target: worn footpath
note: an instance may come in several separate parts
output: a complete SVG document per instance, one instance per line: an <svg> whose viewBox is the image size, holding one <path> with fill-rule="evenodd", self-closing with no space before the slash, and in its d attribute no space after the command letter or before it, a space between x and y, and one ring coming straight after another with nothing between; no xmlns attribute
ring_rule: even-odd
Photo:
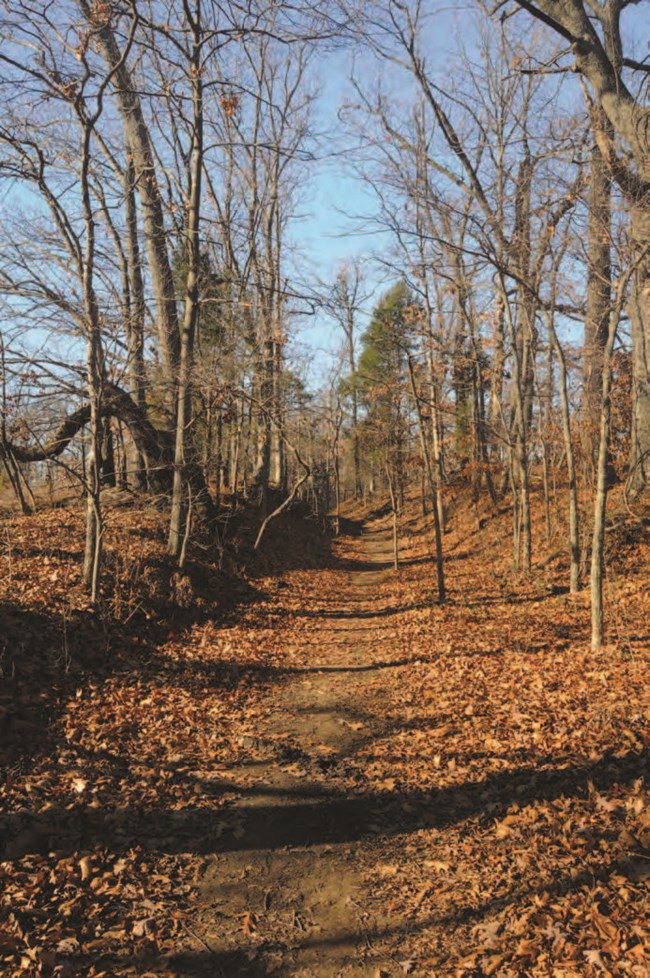
<svg viewBox="0 0 650 978"><path fill-rule="evenodd" d="M364 535L342 569L325 581L315 575L312 595L303 595L303 607L294 614L308 623L301 636L308 666L297 667L288 684L267 703L268 713L246 743L257 759L227 772L236 796L228 806L201 888L202 909L196 922L196 937L214 974L252 976L285 975L297 978L360 977L403 973L388 951L385 937L400 922L379 909L366 890L365 871L373 861L383 813L373 796L367 797L345 777L347 760L382 727L382 700L387 686L395 687L405 656L394 634L387 643L384 622L396 610L388 606L390 571L389 537L380 531Z"/></svg>

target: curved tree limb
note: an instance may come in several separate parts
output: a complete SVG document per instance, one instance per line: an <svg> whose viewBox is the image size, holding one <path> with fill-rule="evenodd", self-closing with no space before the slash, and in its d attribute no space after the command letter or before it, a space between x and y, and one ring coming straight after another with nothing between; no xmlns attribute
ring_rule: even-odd
<svg viewBox="0 0 650 978"><path fill-rule="evenodd" d="M286 433L275 418L261 405L258 399L241 390L242 397L259 407L262 411L279 430L280 437L293 453L296 460L303 472L302 476L297 480L289 494L278 507L265 517L259 529L254 546L254 550L258 549L266 529L271 521L279 515L292 504L302 486L311 477L311 468L302 458L296 446L287 438Z"/></svg>
<svg viewBox="0 0 650 978"><path fill-rule="evenodd" d="M166 482L165 471L172 471L172 446L169 436L153 427L142 409L128 393L114 384L105 383L102 390L100 413L102 417L116 417L127 426L139 451L146 458L148 466L161 482ZM8 442L7 447L18 462L30 463L58 457L66 449L77 433L90 422L90 404L85 404L65 418L47 441L29 446L18 445Z"/></svg>

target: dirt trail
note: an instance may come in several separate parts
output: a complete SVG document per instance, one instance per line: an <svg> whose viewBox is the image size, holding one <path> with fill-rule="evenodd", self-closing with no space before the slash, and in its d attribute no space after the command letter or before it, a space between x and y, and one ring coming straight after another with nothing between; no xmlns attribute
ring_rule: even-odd
<svg viewBox="0 0 650 978"><path fill-rule="evenodd" d="M194 936L208 958L208 971L214 975L255 977L273 975L300 978L372 978L379 975L396 975L400 969L389 958L379 936L382 930L400 924L368 910L369 900L362 883L362 866L372 859L373 839L381 830L359 797L343 784L338 772L345 759L381 727L381 685L394 682L401 655L392 647L393 666L383 647L382 615L377 610L376 589L389 578L390 541L383 533L364 533L364 555L357 570L340 571L340 593L327 595L327 616L313 615L313 647L305 651L309 667L276 694L260 727L258 746L266 756L252 766L234 767L228 774L238 793L217 830L221 834L202 884L203 910ZM322 600L318 572L314 571L314 600Z"/></svg>

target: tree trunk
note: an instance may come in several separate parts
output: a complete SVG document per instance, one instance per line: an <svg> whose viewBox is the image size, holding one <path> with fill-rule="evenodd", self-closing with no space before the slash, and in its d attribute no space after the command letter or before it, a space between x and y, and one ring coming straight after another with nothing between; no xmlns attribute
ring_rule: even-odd
<svg viewBox="0 0 650 978"><path fill-rule="evenodd" d="M395 483L393 474L389 463L387 463L385 468L390 498L392 518L393 567L396 571L399 567L399 550L398 527L398 508Z"/></svg>
<svg viewBox="0 0 650 978"><path fill-rule="evenodd" d="M201 68L201 0L196 0L194 17L188 19L192 34L192 49L190 59L190 75L192 82L193 125L186 222L187 273L185 293L185 302L180 349L172 499L168 540L168 553L179 558L183 544L184 504L189 485L187 472L190 437L188 430L191 420L191 377L194 349L194 342L199 314L201 253L200 246L201 195L203 164L203 86Z"/></svg>
<svg viewBox="0 0 650 978"><path fill-rule="evenodd" d="M591 566L591 648L598 651L603 645L604 631L603 592L605 532L606 509L608 489L607 470L607 461L609 442L611 410L610 397L610 366L609 357L606 353L603 371L602 404L601 408L598 457L597 464Z"/></svg>
<svg viewBox="0 0 650 978"><path fill-rule="evenodd" d="M633 364L633 408L630 471L630 484L633 494L638 494L650 485L650 189L632 212L631 232L635 242L638 264L635 273L629 307L632 330ZM647 171L648 186L650 186L650 165Z"/></svg>
<svg viewBox="0 0 650 978"><path fill-rule="evenodd" d="M549 329L551 342L556 352L559 366L559 386L562 420L563 438L567 464L569 487L569 539L570 561L570 593L578 593L580 586L580 547L579 514L576 473L571 428L568 380L565 355L557 336L552 311L548 316Z"/></svg>
<svg viewBox="0 0 650 978"><path fill-rule="evenodd" d="M258 390L256 464L253 480L258 491L258 501L260 508L265 516L268 508L271 464L272 422L271 413L273 405L273 374L274 362L272 341L268 339L263 342L262 353L258 368Z"/></svg>
<svg viewBox="0 0 650 978"><path fill-rule="evenodd" d="M339 446L340 430L342 419L342 415L338 413L335 423L335 435L333 449L334 479L335 481L335 536L340 535L341 515L341 490L340 469Z"/></svg>
<svg viewBox="0 0 650 978"><path fill-rule="evenodd" d="M138 229L137 210L135 193L136 177L131 156L128 152L123 180L124 184L126 231L126 248L128 259L129 289L130 297L130 315L127 327L128 359L128 372L131 395L142 411L146 413L146 374L144 358L144 337L146 308ZM138 489L143 490L147 487L146 461L135 445L130 459L131 478Z"/></svg>
<svg viewBox="0 0 650 978"><path fill-rule="evenodd" d="M124 129L127 154L131 156L141 203L143 223L149 263L149 270L156 303L158 333L165 386L165 399L170 410L174 411L176 378L180 355L180 336L173 275L169 257L162 199L158 182L149 132L136 86L124 61L113 31L108 22L97 27L94 5L87 0L78 0L80 8L97 42L105 62L114 73L112 82Z"/></svg>
<svg viewBox="0 0 650 978"><path fill-rule="evenodd" d="M603 643L603 596L604 556L606 509L608 489L608 460L611 416L611 361L625 295L630 276L638 273L638 266L630 265L622 275L617 285L615 302L610 310L608 329L608 337L604 352L603 363L599 450L598 455L591 565L591 610L592 632L591 641L592 649L597 650L601 648Z"/></svg>
<svg viewBox="0 0 650 978"><path fill-rule="evenodd" d="M587 257L588 263L587 304L584 328L584 355L583 372L584 394L584 423L583 428L584 452L589 476L592 480L595 473L599 442L604 348L607 342L609 316L611 301L611 176L598 142L595 138L591 154ZM591 114L592 126L611 129L601 109L594 108Z"/></svg>
<svg viewBox="0 0 650 978"><path fill-rule="evenodd" d="M520 344L503 278L500 272L500 283L506 321L509 327L513 359L513 380L512 389L514 404L514 451L512 461L512 478L514 545L514 564L516 570L522 569L526 573L530 573L532 554L528 452L526 413L526 402L522 356L525 356L525 344Z"/></svg>
<svg viewBox="0 0 650 978"><path fill-rule="evenodd" d="M438 507L439 503L438 492L429 448L426 437L426 429L418 396L411 356L407 356L407 362L412 394L415 402L420 440L423 453L427 477L430 487L434 527L436 554L436 562L438 597L440 604L444 603L446 598L446 591L444 575L444 560L442 542L442 529Z"/></svg>

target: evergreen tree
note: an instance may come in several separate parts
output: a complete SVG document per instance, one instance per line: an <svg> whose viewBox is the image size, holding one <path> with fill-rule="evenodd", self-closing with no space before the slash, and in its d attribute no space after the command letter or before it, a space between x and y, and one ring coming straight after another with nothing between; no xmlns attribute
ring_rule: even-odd
<svg viewBox="0 0 650 978"><path fill-rule="evenodd" d="M355 385L363 415L362 436L365 447L365 456L374 468L389 469L401 490L408 431L408 416L406 396L407 374L406 355L413 343L413 327L419 308L416 298L405 282L399 282L381 297L374 310L369 326L361 337L361 349L356 374L347 381L348 385Z"/></svg>

